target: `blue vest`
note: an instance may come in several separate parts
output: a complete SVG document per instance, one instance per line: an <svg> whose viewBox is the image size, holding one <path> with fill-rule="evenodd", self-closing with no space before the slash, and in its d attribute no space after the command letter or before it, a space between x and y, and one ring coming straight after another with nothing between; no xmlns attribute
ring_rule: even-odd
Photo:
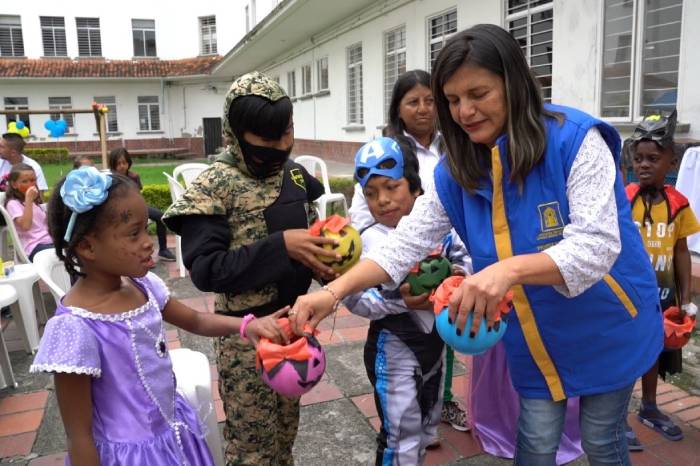
<svg viewBox="0 0 700 466"><path fill-rule="evenodd" d="M513 288L515 313L509 314L509 325L504 337L509 367L515 388L523 397L559 400L570 397L608 392L629 386L653 365L662 349L662 322L656 280L639 232L632 221L629 203L618 171L614 189L616 198L622 250L606 277L578 296L569 299L550 286L517 286ZM540 252L563 239L563 228L570 222L566 186L569 172L586 133L593 126L597 127L614 155L616 167L620 152L620 137L611 126L575 109L558 106L546 106L550 110L562 113L566 120L562 123L546 117L547 141L544 158L527 176L521 192L517 183L511 183L507 152L507 136L501 136L492 150L492 182L486 179L472 195L462 189L451 175L444 158L436 168L435 177L437 193L454 227L466 245L472 258L475 272L509 256Z"/></svg>

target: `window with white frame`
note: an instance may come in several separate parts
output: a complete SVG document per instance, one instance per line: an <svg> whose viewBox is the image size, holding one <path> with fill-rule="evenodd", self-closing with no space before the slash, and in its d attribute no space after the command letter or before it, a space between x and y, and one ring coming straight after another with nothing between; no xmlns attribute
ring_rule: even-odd
<svg viewBox="0 0 700 466"><path fill-rule="evenodd" d="M545 102L551 102L552 82L553 25L553 0L506 0L507 15L506 20L507 28L513 37L517 40L532 71L539 81Z"/></svg>
<svg viewBox="0 0 700 466"><path fill-rule="evenodd" d="M406 71L406 31L405 24L392 30L385 32L384 37L384 116L387 116L394 84L400 75Z"/></svg>
<svg viewBox="0 0 700 466"><path fill-rule="evenodd" d="M601 113L603 117L627 120L636 120L653 111L671 111L676 105L677 99L682 13L683 0L604 0L604 29L601 95Z"/></svg>
<svg viewBox="0 0 700 466"><path fill-rule="evenodd" d="M290 98L292 98L296 97L296 75L295 70L294 70L287 72L287 93Z"/></svg>
<svg viewBox="0 0 700 466"><path fill-rule="evenodd" d="M68 110L72 109L72 101L71 97L49 97L48 100L49 110ZM50 119L56 121L62 119L65 121L68 128L67 132L74 132L74 115L71 113L57 112L50 114Z"/></svg>
<svg viewBox="0 0 700 466"><path fill-rule="evenodd" d="M363 124L363 89L362 80L363 76L362 63L362 44L358 43L348 47L347 52L347 124Z"/></svg>
<svg viewBox="0 0 700 466"><path fill-rule="evenodd" d="M138 105L139 127L139 131L160 131L160 121L159 98L156 96L139 96L137 99Z"/></svg>
<svg viewBox="0 0 700 466"><path fill-rule="evenodd" d="M452 9L438 15L428 18L428 35L429 39L428 62L428 71L431 71L446 40L452 35L457 32L457 9Z"/></svg>
<svg viewBox="0 0 700 466"><path fill-rule="evenodd" d="M317 60L317 91L325 91L329 89L329 77L328 60L328 56L321 58Z"/></svg>
<svg viewBox="0 0 700 466"><path fill-rule="evenodd" d="M4 110L27 110L29 109L27 97L4 97L3 101L4 105ZM6 114L6 123L9 124L9 122L14 121L14 122L21 121L26 125L24 126L30 127L30 122L28 114L18 113L16 114Z"/></svg>
<svg viewBox="0 0 700 466"><path fill-rule="evenodd" d="M156 47L155 20L143 19L132 19L132 28L134 55L136 57L153 57L157 56Z"/></svg>
<svg viewBox="0 0 700 466"><path fill-rule="evenodd" d="M307 95L312 93L312 77L311 64L307 64L302 66L301 70L302 74L301 73L302 81L302 95Z"/></svg>
<svg viewBox="0 0 700 466"><path fill-rule="evenodd" d="M79 56L87 56L98 57L102 56L101 43L100 22L99 18L76 18L76 23L78 43L78 48Z"/></svg>
<svg viewBox="0 0 700 466"><path fill-rule="evenodd" d="M24 56L24 48L20 16L12 15L0 15L0 56L5 57L16 56L14 57Z"/></svg>
<svg viewBox="0 0 700 466"><path fill-rule="evenodd" d="M113 96L105 96L101 97L95 97L94 100L96 103L105 105L109 110L106 116L106 130L109 132L118 132L118 124L117 113L116 98Z"/></svg>
<svg viewBox="0 0 700 466"><path fill-rule="evenodd" d="M213 14L212 16L201 17L199 18L200 30L200 55L215 55L217 51L216 24L216 18Z"/></svg>
<svg viewBox="0 0 700 466"><path fill-rule="evenodd" d="M41 16L40 21L42 36L42 40L44 52L44 56L51 57L67 56L67 52L65 28L65 22L63 17L47 16Z"/></svg>

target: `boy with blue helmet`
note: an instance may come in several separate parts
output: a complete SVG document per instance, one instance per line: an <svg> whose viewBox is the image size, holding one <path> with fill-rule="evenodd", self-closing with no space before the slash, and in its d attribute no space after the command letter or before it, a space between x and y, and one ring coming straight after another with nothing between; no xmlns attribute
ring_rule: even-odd
<svg viewBox="0 0 700 466"><path fill-rule="evenodd" d="M364 358L367 374L374 388L375 400L382 426L377 437L376 465L420 464L424 458L426 449L437 437L437 427L441 419L444 374L443 361L444 345L435 329L433 312L410 309L397 290L390 291L372 288L346 298L345 303L352 313L369 318L371 322L364 350ZM416 199L422 192L415 150L408 139L393 139L384 137L371 141L360 148L355 157L355 179L360 185L375 222L361 232L364 256L372 247L379 246L404 216L409 214Z"/></svg>

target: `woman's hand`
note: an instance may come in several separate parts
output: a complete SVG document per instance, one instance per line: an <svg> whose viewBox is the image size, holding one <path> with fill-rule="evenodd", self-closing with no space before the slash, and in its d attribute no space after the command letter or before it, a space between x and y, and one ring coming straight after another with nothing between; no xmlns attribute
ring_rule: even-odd
<svg viewBox="0 0 700 466"><path fill-rule="evenodd" d="M321 290L304 295L298 297L291 311L289 311L289 317L293 331L298 335L303 334L304 325L308 323L314 330L322 319L332 312L335 302L334 296L329 292L325 290Z"/></svg>
<svg viewBox="0 0 700 466"><path fill-rule="evenodd" d="M402 298L407 308L414 310L426 310L433 311L433 304L429 301L430 293L424 293L420 295L415 296L411 295L410 290L410 285L407 283L405 283L400 286L399 290Z"/></svg>
<svg viewBox="0 0 700 466"><path fill-rule="evenodd" d="M277 320L289 312L290 307L286 306L270 315L252 320L248 324L245 329L245 334L255 346L261 338L266 338L275 343L287 345L289 342L289 338L283 328L278 325Z"/></svg>
<svg viewBox="0 0 700 466"><path fill-rule="evenodd" d="M470 335L476 334L484 314L487 320L487 328L491 329L499 315L497 306L507 292L514 284L511 279L507 269L503 262L497 262L475 274L466 277L459 287L452 295L449 302L449 318L451 322L456 322L457 331L460 335L465 329L466 321L470 312L473 312L473 323L470 330Z"/></svg>
<svg viewBox="0 0 700 466"><path fill-rule="evenodd" d="M311 235L308 230L296 229L283 231L283 236L286 248L288 253L291 258L300 262L320 274L325 280L335 279L337 275L332 268L320 261L317 256L323 256L337 260L341 259L341 256L333 250L324 249L322 246L326 244L335 245L339 244L334 239Z"/></svg>

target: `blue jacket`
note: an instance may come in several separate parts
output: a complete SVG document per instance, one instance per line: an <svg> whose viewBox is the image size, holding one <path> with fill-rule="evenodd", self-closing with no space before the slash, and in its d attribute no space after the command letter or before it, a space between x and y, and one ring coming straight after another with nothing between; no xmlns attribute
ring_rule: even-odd
<svg viewBox="0 0 700 466"><path fill-rule="evenodd" d="M515 313L511 313L504 341L514 386L523 397L559 400L569 397L609 392L629 386L652 366L662 349L662 324L656 280L638 230L632 221L630 207L618 172L615 188L622 250L610 272L601 280L579 296L567 298L550 286L517 286L513 288ZM609 125L575 109L548 105L549 110L563 113L564 123L546 117L547 142L544 159L527 175L521 193L516 182L511 184L507 153L507 136L501 136L492 151L492 182L486 178L474 195L462 189L452 177L444 158L434 171L438 195L454 227L464 242L472 258L475 272L509 256L539 252L561 241L564 226L570 222L566 186L569 172L586 133L593 126L598 128L615 158L616 167L620 152L620 140L616 131Z"/></svg>

